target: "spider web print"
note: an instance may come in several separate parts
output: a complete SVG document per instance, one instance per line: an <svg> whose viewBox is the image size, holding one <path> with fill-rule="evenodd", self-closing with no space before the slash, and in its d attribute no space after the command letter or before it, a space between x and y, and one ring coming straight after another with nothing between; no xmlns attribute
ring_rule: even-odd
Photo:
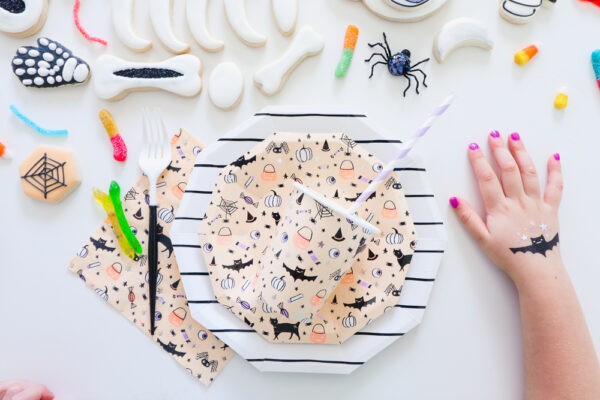
<svg viewBox="0 0 600 400"><path fill-rule="evenodd" d="M225 212L226 216L230 216L239 208L236 206L237 202L238 201L232 201L226 200L222 197L221 196L221 201L218 207Z"/></svg>
<svg viewBox="0 0 600 400"><path fill-rule="evenodd" d="M331 209L316 201L317 211L317 212L316 216L320 218L320 219L328 217L332 217L334 215Z"/></svg>
<svg viewBox="0 0 600 400"><path fill-rule="evenodd" d="M348 135L342 134L341 140L347 147L347 149L346 154L349 155L350 154L350 150L354 148L357 144L357 143L347 136Z"/></svg>
<svg viewBox="0 0 600 400"><path fill-rule="evenodd" d="M45 199L49 193L62 187L66 187L64 169L65 162L61 163L49 157L48 158L46 152L29 170L22 178L36 189L41 192L44 196Z"/></svg>

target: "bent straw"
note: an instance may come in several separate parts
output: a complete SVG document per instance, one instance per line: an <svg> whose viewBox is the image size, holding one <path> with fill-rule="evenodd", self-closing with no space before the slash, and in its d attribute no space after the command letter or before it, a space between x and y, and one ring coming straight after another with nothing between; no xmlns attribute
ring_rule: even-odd
<svg viewBox="0 0 600 400"><path fill-rule="evenodd" d="M348 210L349 214L354 214L367 199L374 193L377 188L389 175L393 171L399 160L403 159L412 149L418 140L426 134L438 117L442 115L447 110L454 99L455 95L452 92L443 102L440 106L438 106L425 122L421 126L404 145L402 149L384 168L370 184L367 188L352 205Z"/></svg>

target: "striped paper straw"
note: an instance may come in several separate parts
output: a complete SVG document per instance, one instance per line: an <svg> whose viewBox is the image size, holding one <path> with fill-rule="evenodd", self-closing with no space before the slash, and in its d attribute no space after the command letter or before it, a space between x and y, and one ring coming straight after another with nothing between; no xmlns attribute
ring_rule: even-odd
<svg viewBox="0 0 600 400"><path fill-rule="evenodd" d="M364 202L375 192L377 188L393 171L399 160L403 159L412 149L418 140L426 134L438 117L442 115L450 106L455 96L452 92L444 101L440 106L438 106L430 116L412 136L409 140L405 142L402 149L384 168L370 184L367 188L352 205L349 209L350 214L355 213Z"/></svg>

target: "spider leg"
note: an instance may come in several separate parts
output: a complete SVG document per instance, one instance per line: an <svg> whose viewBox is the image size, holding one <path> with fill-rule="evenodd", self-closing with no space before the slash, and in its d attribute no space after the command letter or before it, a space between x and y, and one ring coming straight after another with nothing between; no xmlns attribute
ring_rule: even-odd
<svg viewBox="0 0 600 400"><path fill-rule="evenodd" d="M429 87L426 85L426 81L427 75L420 69L414 69L412 68L408 71L411 72L418 72L422 73L424 77L423 84L425 87Z"/></svg>
<svg viewBox="0 0 600 400"><path fill-rule="evenodd" d="M413 77L415 79L416 83L416 93L419 94L419 82L418 78L414 75L407 72L405 75L408 77Z"/></svg>
<svg viewBox="0 0 600 400"><path fill-rule="evenodd" d="M406 94L409 89L411 86L411 81L409 77L408 78L407 74L402 75L408 80L408 84L403 93L403 97L406 97Z"/></svg>
<svg viewBox="0 0 600 400"><path fill-rule="evenodd" d="M387 62L387 58L381 53L375 52L377 53L373 53L369 58L364 61L366 62L370 62L373 57L379 55L377 56L381 56L383 59L383 60Z"/></svg>
<svg viewBox="0 0 600 400"><path fill-rule="evenodd" d="M387 48L387 52L390 58L392 53L390 47L387 40L387 37L384 31L383 33L384 41Z"/></svg>
<svg viewBox="0 0 600 400"><path fill-rule="evenodd" d="M368 44L370 48L377 47L375 46L380 46L383 50L385 54L386 54L388 58L392 56L391 55L386 48L381 42L376 42L378 43L370 43Z"/></svg>
<svg viewBox="0 0 600 400"><path fill-rule="evenodd" d="M382 61L379 61L375 63L372 66L371 73L369 77L369 79L372 78L373 74L374 74L374 70L375 66L379 64L383 64L387 65L387 63Z"/></svg>
<svg viewBox="0 0 600 400"><path fill-rule="evenodd" d="M421 64L430 60L431 59L427 58L423 60L422 60L415 64L411 66L411 70L412 69L416 67Z"/></svg>

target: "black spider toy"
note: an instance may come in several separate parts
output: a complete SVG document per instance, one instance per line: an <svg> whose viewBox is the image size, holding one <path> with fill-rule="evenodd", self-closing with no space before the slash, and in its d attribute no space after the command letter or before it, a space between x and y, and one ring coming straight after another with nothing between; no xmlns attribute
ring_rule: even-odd
<svg viewBox="0 0 600 400"><path fill-rule="evenodd" d="M365 62L369 62L376 56L381 56L384 61L378 61L372 65L371 72L369 79L373 77L375 65L382 64L387 65L389 73L395 76L403 76L408 79L408 84L403 94L405 98L407 90L411 87L411 81L410 77L414 78L416 82L416 91L419 95L419 79L411 72L420 72L424 75L423 84L426 88L427 86L425 82L427 75L422 70L415 67L425 62L429 61L429 57L411 66L411 62L410 58L411 54L409 50L405 49L402 52L392 55L385 32L383 33L383 37L385 45L380 42L374 43L373 44L369 43L369 47L379 46L383 49L384 53L377 52L372 54L370 58L366 59Z"/></svg>

